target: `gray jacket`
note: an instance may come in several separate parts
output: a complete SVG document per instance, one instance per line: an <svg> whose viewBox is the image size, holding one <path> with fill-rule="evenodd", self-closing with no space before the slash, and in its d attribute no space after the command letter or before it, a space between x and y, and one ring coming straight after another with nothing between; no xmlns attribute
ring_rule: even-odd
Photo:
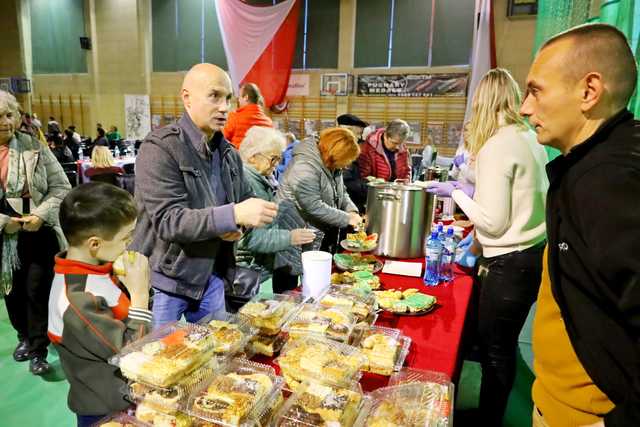
<svg viewBox="0 0 640 427"><path fill-rule="evenodd" d="M136 160L136 189L135 194L138 211L138 221L131 249L139 251L149 257L152 271L160 274L161 281L153 279L153 285L161 290L196 299L200 299L211 275L215 274L227 280L232 280L234 263L233 243L224 241L219 236L238 229L234 219L233 204L250 198L253 194L245 179L239 153L218 133L209 142L185 113L178 123L154 131L145 138Z"/></svg>
<svg viewBox="0 0 640 427"><path fill-rule="evenodd" d="M242 260L245 264L254 263L264 268L264 272L263 279L268 278L273 269L273 262L274 254L291 246L291 234L290 230L278 228L276 222L265 227L248 230L243 237L238 246L238 261ZM251 166L245 164L244 168L245 176L256 197L272 202L275 198L275 186L264 176L257 172L257 170Z"/></svg>
<svg viewBox="0 0 640 427"><path fill-rule="evenodd" d="M309 224L318 229L325 230L333 227L338 228L348 227L349 217L348 212L358 212L358 208L350 199L345 188L341 171L332 172L324 166L317 143L317 137L312 136L303 140L293 151L293 161L285 173L280 187L277 194L277 201L289 200L293 202L302 218Z"/></svg>

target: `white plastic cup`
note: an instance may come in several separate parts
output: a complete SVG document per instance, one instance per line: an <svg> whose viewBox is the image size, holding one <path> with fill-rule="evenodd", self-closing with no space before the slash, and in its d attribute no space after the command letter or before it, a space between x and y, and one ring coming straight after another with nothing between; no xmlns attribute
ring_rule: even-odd
<svg viewBox="0 0 640 427"><path fill-rule="evenodd" d="M312 297L317 297L330 285L332 258L331 253L320 251L308 251L302 253L302 266L303 270L302 285L302 293L305 298Z"/></svg>

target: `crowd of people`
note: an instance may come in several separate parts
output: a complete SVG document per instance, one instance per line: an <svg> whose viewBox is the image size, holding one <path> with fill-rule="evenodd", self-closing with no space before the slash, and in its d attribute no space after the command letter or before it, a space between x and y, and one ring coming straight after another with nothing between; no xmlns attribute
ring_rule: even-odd
<svg viewBox="0 0 640 427"><path fill-rule="evenodd" d="M302 251L314 248L335 253L341 230L363 224L367 176L388 180L409 180L411 167L405 142L411 130L400 118L366 134L367 123L350 113L337 117L337 125L302 140L277 132L263 110L259 88L251 83L240 88L238 111L229 113L233 90L228 73L213 64L196 64L185 76L180 94L186 111L177 123L152 131L141 145L136 161L136 198L109 183L108 172L118 174L105 152L118 130L98 128L92 182L72 189L57 158L68 159L59 126L52 117L46 127L54 148L43 146L33 117L21 120L15 97L0 91L0 158L2 253L0 279L11 323L18 336L15 361L30 361L30 371L39 376L49 369L46 359L49 340L55 344L70 386L68 402L81 427L128 406L120 391L124 381L106 361L125 344L166 323L184 318L191 322L231 309L225 302L236 294L234 283L244 280L241 271L251 268L261 282L271 277L275 293L295 288L300 280ZM614 27L593 23L557 35L543 45L530 68L524 101L517 84L506 69L493 69L482 78L473 96L472 116L465 128L465 154L457 159L473 170L474 179L428 183L427 190L441 197L451 197L474 225L474 233L461 243L462 256L475 262L479 291L477 324L483 375L479 402L483 425L500 426L515 374L517 339L531 305L537 300L533 347L536 378L533 388L534 426L640 426L640 311L639 212L634 203L640 191L640 126L626 106L636 87L637 68L626 38ZM124 257L124 274L113 280L113 261L127 248L137 255ZM560 149L562 155L549 163L542 144ZM66 129L66 139L76 141L74 129Z"/></svg>

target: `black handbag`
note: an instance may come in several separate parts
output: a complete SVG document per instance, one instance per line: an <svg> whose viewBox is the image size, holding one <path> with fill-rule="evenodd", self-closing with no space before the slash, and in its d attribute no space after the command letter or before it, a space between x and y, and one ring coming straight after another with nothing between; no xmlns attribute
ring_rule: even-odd
<svg viewBox="0 0 640 427"><path fill-rule="evenodd" d="M225 280L225 297L227 312L234 313L258 293L261 285L262 269L259 265L251 265L247 266L236 266L233 275L233 280Z"/></svg>

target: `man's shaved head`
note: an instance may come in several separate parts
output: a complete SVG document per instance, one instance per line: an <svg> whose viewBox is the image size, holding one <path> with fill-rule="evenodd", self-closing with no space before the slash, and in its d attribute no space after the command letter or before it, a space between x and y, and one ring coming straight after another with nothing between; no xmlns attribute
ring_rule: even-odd
<svg viewBox="0 0 640 427"><path fill-rule="evenodd" d="M194 66L187 72L183 81L181 94L185 108L189 116L196 126L209 136L217 131L221 131L226 121L226 115L232 95L232 85L228 74L218 66L207 63L202 63Z"/></svg>
<svg viewBox="0 0 640 427"><path fill-rule="evenodd" d="M564 65L562 69L571 83L575 83L591 72L596 72L601 74L611 98L610 101L615 107L622 108L626 106L635 89L637 81L637 69L633 54L625 35L615 27L604 24L585 24L568 30L549 39L541 48L540 55L547 49L561 43L569 45L567 49L562 49L564 57L557 59L562 61Z"/></svg>

